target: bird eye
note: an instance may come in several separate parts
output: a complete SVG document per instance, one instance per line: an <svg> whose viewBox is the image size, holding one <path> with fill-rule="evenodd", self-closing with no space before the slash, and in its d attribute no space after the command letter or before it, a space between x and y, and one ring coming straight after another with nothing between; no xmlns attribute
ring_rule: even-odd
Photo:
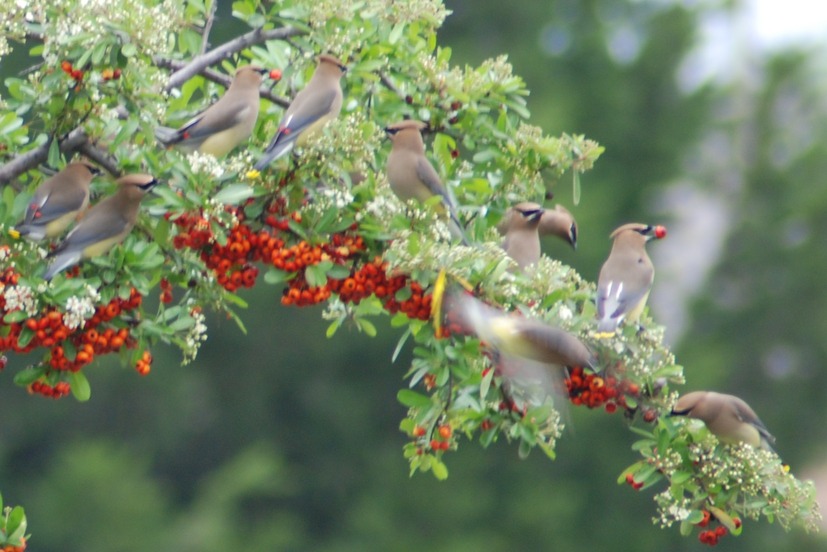
<svg viewBox="0 0 827 552"><path fill-rule="evenodd" d="M643 228L637 230L640 234L645 235L646 235L650 234L653 228L651 225L648 225Z"/></svg>
<svg viewBox="0 0 827 552"><path fill-rule="evenodd" d="M392 128L386 128L383 130L387 133L391 135L395 135L399 130L400 129Z"/></svg>

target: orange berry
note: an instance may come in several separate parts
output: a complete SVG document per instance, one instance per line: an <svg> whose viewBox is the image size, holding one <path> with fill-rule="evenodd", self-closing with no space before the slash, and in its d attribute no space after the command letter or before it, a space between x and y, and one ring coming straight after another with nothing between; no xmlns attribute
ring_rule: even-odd
<svg viewBox="0 0 827 552"><path fill-rule="evenodd" d="M450 438L452 434L452 430L450 426L447 425L443 425L439 427L438 431L440 436L444 439L448 439Z"/></svg>

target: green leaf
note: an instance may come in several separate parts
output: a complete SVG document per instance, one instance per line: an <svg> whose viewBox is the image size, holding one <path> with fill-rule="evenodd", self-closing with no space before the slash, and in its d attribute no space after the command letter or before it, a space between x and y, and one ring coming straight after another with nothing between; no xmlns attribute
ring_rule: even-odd
<svg viewBox="0 0 827 552"><path fill-rule="evenodd" d="M46 367L43 365L39 365L32 368L28 368L16 373L13 380L16 385L21 386L27 386L39 379L46 371Z"/></svg>
<svg viewBox="0 0 827 552"><path fill-rule="evenodd" d="M363 318L357 318L356 321L357 324L362 331L370 337L374 337L377 335L377 331L375 325L367 319Z"/></svg>
<svg viewBox="0 0 827 552"><path fill-rule="evenodd" d="M79 402L85 402L89 400L91 396L91 388L87 379L81 371L70 373L69 381L73 395Z"/></svg>
<svg viewBox="0 0 827 552"><path fill-rule="evenodd" d="M269 284L276 284L285 282L290 280L296 277L297 273L295 272L287 272L273 268L271 268L264 274L264 281Z"/></svg>
<svg viewBox="0 0 827 552"><path fill-rule="evenodd" d="M397 398L400 403L408 407L415 408L427 407L431 405L431 398L411 390L404 389L397 392Z"/></svg>
<svg viewBox="0 0 827 552"><path fill-rule="evenodd" d="M60 153L58 140L52 138L49 148L47 160L47 163L53 167L58 167L60 160Z"/></svg>
<svg viewBox="0 0 827 552"><path fill-rule="evenodd" d="M332 337L343 323L344 318L337 318L329 325L326 331L326 336L328 339Z"/></svg>
<svg viewBox="0 0 827 552"><path fill-rule="evenodd" d="M435 477L439 480L443 480L447 479L448 475L448 469L446 465L441 461L435 458L434 457L431 467L433 473Z"/></svg>
<svg viewBox="0 0 827 552"><path fill-rule="evenodd" d="M222 189L214 196L214 200L226 204L237 204L253 196L254 192L253 188L245 184L232 184Z"/></svg>

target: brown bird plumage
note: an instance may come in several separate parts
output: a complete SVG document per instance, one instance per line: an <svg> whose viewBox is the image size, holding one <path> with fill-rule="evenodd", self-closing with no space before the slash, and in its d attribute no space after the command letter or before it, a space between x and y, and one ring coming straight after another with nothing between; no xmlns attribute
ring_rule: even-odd
<svg viewBox="0 0 827 552"><path fill-rule="evenodd" d="M16 228L20 235L34 241L39 241L45 238L51 239L58 236L76 219L78 214L88 205L90 184L94 176L101 173L97 168L87 162L74 162L66 165L64 169L42 182L36 190L28 206L23 220Z"/></svg>
<svg viewBox="0 0 827 552"><path fill-rule="evenodd" d="M318 56L318 65L310 81L295 97L285 112L276 134L255 166L256 170L261 170L275 160L288 153L295 145L302 146L306 140L330 121L338 116L342 107L343 97L340 80L347 70L346 66L334 56L326 54Z"/></svg>
<svg viewBox="0 0 827 552"><path fill-rule="evenodd" d="M467 244L467 241L456 213L456 209L437 172L425 155L425 145L422 138L421 131L428 126L420 121L405 120L388 126L385 130L392 144L392 148L387 160L387 174L391 189L403 202L414 199L422 204L434 196L439 196L449 218L448 225L452 235Z"/></svg>
<svg viewBox="0 0 827 552"><path fill-rule="evenodd" d="M160 127L155 130L156 138L166 146L176 146L185 151L198 151L218 157L224 156L250 137L258 116L260 103L259 88L266 70L255 66L245 66L239 68L225 94L215 103L178 129L171 129L167 127Z"/></svg>
<svg viewBox="0 0 827 552"><path fill-rule="evenodd" d="M523 269L530 265L537 263L541 255L540 239L538 230L544 211L539 204L528 202L522 202L512 207L505 223L504 232L505 236L502 246L508 255Z"/></svg>
<svg viewBox="0 0 827 552"><path fill-rule="evenodd" d="M760 447L766 450L772 450L771 445L775 440L750 406L737 396L708 391L697 391L681 396L672 410L672 415L692 417L703 421L709 430L725 443L733 443L744 442L754 447Z"/></svg>
<svg viewBox="0 0 827 552"><path fill-rule="evenodd" d="M125 238L136 224L141 199L158 183L154 177L144 174L129 174L118 179L118 190L89 209L75 227L49 256L52 260L44 276L44 280L49 280L59 272L76 264L82 260L102 255Z"/></svg>
<svg viewBox="0 0 827 552"><path fill-rule="evenodd" d="M646 251L645 246L648 240L665 238L666 230L663 226L654 226L636 223L630 223L617 228L610 236L613 240L613 245L608 258L601 268L598 280L597 310L598 326L598 336L609 337L615 334L617 328L624 319L631 322L637 321L646 303L654 278L654 267Z"/></svg>

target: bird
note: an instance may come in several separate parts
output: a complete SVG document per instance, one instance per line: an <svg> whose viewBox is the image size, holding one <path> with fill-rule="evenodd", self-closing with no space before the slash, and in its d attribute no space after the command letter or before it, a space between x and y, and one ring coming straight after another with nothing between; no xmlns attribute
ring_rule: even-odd
<svg viewBox="0 0 827 552"><path fill-rule="evenodd" d="M90 184L93 178L102 172L92 164L80 161L67 164L64 169L43 181L36 190L28 206L22 222L14 228L22 236L33 241L40 241L47 238L52 239L60 235L88 205L90 192Z"/></svg>
<svg viewBox="0 0 827 552"><path fill-rule="evenodd" d="M225 94L216 102L178 129L163 127L156 128L155 133L156 138L167 147L176 146L187 152L197 151L217 157L223 157L251 136L258 116L260 104L259 89L263 76L269 71L256 66L249 65L238 68L232 81Z"/></svg>
<svg viewBox="0 0 827 552"><path fill-rule="evenodd" d="M551 235L558 236L571 245L574 250L577 246L578 230L577 224L573 216L566 208L557 203L553 208L544 208L538 228L538 233L540 237ZM510 224L511 218L514 212L513 208L509 208L497 226L499 233L504 236Z"/></svg>
<svg viewBox="0 0 827 552"><path fill-rule="evenodd" d="M610 236L613 240L613 245L608 258L603 265L599 273L597 291L597 338L607 338L613 336L623 320L631 322L637 321L646 303L654 278L654 267L645 250L645 244L652 239L660 239L666 236L666 229L662 226L654 226L637 223L628 223L617 228Z"/></svg>
<svg viewBox="0 0 827 552"><path fill-rule="evenodd" d="M308 84L295 97L284 114L276 134L254 167L258 171L262 170L273 161L288 153L295 146L302 146L308 138L321 129L331 120L338 116L342 107L343 95L340 80L347 70L346 66L334 56L326 54L317 57L318 64Z"/></svg>
<svg viewBox="0 0 827 552"><path fill-rule="evenodd" d="M737 396L710 391L695 391L681 396L671 411L671 416L685 416L701 420L713 434L717 436L721 442L733 444L741 442L767 450L772 451L771 443L775 443L775 438L770 434L766 427L753 410L747 403Z"/></svg>
<svg viewBox="0 0 827 552"><path fill-rule="evenodd" d="M539 204L528 202L522 202L511 207L505 221L504 238L502 246L508 256L512 258L523 269L537 262L541 256L540 239L538 230L544 210Z"/></svg>
<svg viewBox="0 0 827 552"><path fill-rule="evenodd" d="M425 146L420 132L427 127L426 123L413 120L404 120L388 126L384 129L392 144L391 151L387 159L387 174L391 189L400 200L405 201L414 199L422 203L435 196L439 196L443 207L449 218L448 226L452 236L467 245L468 241L457 216L454 204L443 185L437 172L425 155Z"/></svg>
<svg viewBox="0 0 827 552"><path fill-rule="evenodd" d="M558 236L571 245L573 249L577 248L578 229L577 224L573 216L566 208L559 204L556 204L553 209L545 209L541 217L538 231L541 236L552 235Z"/></svg>
<svg viewBox="0 0 827 552"><path fill-rule="evenodd" d="M135 225L141 200L158 182L153 176L145 174L130 174L117 179L118 188L116 192L102 200L86 211L80 221L48 256L52 259L43 277L47 281L51 280L56 274L84 260L104 254L115 245L123 241Z"/></svg>
<svg viewBox="0 0 827 552"><path fill-rule="evenodd" d="M594 363L594 356L591 350L578 338L566 331L536 319L509 313L486 304L469 294L453 292L446 298L448 315L456 314L460 326L473 332L481 340L502 354L517 357L547 365L566 367L592 367Z"/></svg>

